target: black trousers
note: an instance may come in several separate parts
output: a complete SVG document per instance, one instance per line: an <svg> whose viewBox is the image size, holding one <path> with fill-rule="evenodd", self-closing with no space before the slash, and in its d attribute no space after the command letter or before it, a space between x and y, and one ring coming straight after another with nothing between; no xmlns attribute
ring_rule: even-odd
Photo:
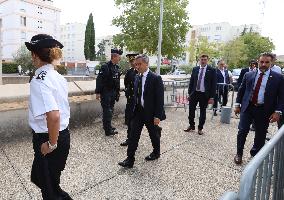
<svg viewBox="0 0 284 200"><path fill-rule="evenodd" d="M255 127L255 135L253 147L251 148L250 155L255 156L258 152L264 145L268 127L269 127L269 118L270 116L264 112L264 106L255 106L251 104L250 104L245 112L240 113L240 120L238 128L239 129L237 137L237 154L241 156L243 155L243 151L246 140L246 138L249 132L251 123L254 121Z"/></svg>
<svg viewBox="0 0 284 200"><path fill-rule="evenodd" d="M59 200L64 198L61 195L60 180L61 172L64 170L69 152L70 146L70 137L69 130L65 129L59 133L57 148L52 152L46 156L42 155L41 150L41 145L49 140L49 137L47 133L43 133L41 134L33 132L33 138L34 160L32 166L31 176L31 180L35 185L41 189L43 200Z"/></svg>
<svg viewBox="0 0 284 200"><path fill-rule="evenodd" d="M127 138L128 140L131 130L131 120L133 117L133 109L135 105L135 99L133 98L127 98L127 102L125 112L125 122L127 126Z"/></svg>
<svg viewBox="0 0 284 200"><path fill-rule="evenodd" d="M112 117L114 109L115 99L115 91L113 90L105 90L101 95L101 104L103 111L103 128L105 131L106 132L111 132L112 130L112 124L111 126Z"/></svg>
<svg viewBox="0 0 284 200"><path fill-rule="evenodd" d="M206 120L206 109L208 105L208 100L209 100L206 96L204 92L200 92L196 91L191 95L189 103L189 118L188 116L190 127L195 127L195 120L194 122L195 116L195 112L197 104L199 103L200 111L199 123L198 128L200 130L202 130Z"/></svg>
<svg viewBox="0 0 284 200"><path fill-rule="evenodd" d="M146 120L146 115L145 117L144 109L140 106L138 107L137 107L134 113L134 117L131 121L131 131L129 137L129 142L128 146L127 153L128 158L133 159L134 159L135 155L135 151L136 152L143 127L145 125L148 131L151 141L153 148L153 153L158 154L160 154L160 129L159 127L154 125L154 116L152 120Z"/></svg>
<svg viewBox="0 0 284 200"><path fill-rule="evenodd" d="M217 108L218 102L221 103L221 98L222 100L222 106L226 106L228 101L228 89L225 85L224 88L220 88L216 93L214 100L214 103L213 108Z"/></svg>

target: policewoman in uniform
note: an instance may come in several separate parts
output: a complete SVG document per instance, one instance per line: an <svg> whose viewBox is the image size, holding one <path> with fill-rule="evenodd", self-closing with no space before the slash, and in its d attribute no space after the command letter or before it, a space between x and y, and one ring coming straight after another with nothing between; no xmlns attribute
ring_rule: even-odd
<svg viewBox="0 0 284 200"><path fill-rule="evenodd" d="M31 51L33 64L37 69L35 75L31 81L30 86L29 119L29 124L33 131L33 140L34 158L31 175L31 181L41 189L42 196L44 200L68 200L72 199L68 194L60 188L60 179L61 173L64 169L69 152L70 144L70 137L68 128L70 113L70 109L68 101L68 93L67 82L64 77L55 71L53 63L59 60L62 56L62 51L63 45L51 36L44 34L39 34L32 37L31 41L25 43L28 50Z"/></svg>
<svg viewBox="0 0 284 200"><path fill-rule="evenodd" d="M135 57L139 54L127 54L126 57L128 58L129 62L131 68L127 70L124 80L125 91L125 95L127 99L127 102L125 112L125 123L127 126L127 139L119 145L123 146L127 146L128 144L128 140L131 126L130 125L130 121L132 117L133 113L132 108L133 108L135 103L134 92L134 86L135 78L138 72L135 67Z"/></svg>
<svg viewBox="0 0 284 200"><path fill-rule="evenodd" d="M97 78L96 81L96 87L95 92L97 101L98 100L100 100L103 111L103 128L105 132L105 135L108 136L114 135L118 133L115 129L111 124L114 107L115 101L119 101L120 89L120 73L118 64L121 58L121 56L123 52L121 50L113 49L111 51L111 60L108 62L102 65Z"/></svg>

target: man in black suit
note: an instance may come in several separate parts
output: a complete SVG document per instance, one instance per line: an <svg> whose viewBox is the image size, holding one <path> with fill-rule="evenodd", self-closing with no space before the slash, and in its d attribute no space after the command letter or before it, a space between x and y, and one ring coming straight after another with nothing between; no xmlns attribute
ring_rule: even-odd
<svg viewBox="0 0 284 200"><path fill-rule="evenodd" d="M198 128L198 134L200 135L204 134L202 130L205 123L206 117L206 109L209 104L214 104L214 99L216 92L216 70L207 64L209 59L208 55L200 55L200 66L194 67L191 76L188 91L189 97L189 127L183 131L188 132L195 130L195 124L194 120L197 103L199 103L200 111L199 123Z"/></svg>
<svg viewBox="0 0 284 200"><path fill-rule="evenodd" d="M242 82L244 76L247 72L256 71L258 66L258 62L255 60L251 60L249 64L249 67L245 68L242 69L240 75L238 79L238 88L239 88ZM253 120L251 126L250 130L252 131L255 131L255 125Z"/></svg>
<svg viewBox="0 0 284 200"><path fill-rule="evenodd" d="M219 60L218 63L218 68L216 71L216 72L217 92L215 96L213 108L215 108L214 112L214 116L217 116L217 113L218 101L220 101L222 96L222 106L226 106L228 101L228 86L224 84L230 84L230 77L228 71L225 67L226 66L224 60Z"/></svg>
<svg viewBox="0 0 284 200"><path fill-rule="evenodd" d="M242 69L240 75L238 79L238 88L239 88L242 82L244 75L248 72L253 71L257 69L258 63L256 60L251 60L249 64L249 67L245 68Z"/></svg>
<svg viewBox="0 0 284 200"><path fill-rule="evenodd" d="M135 158L135 152L137 148L143 126L145 125L148 130L151 141L153 147L153 151L150 155L145 158L147 162L153 160L160 158L160 144L161 128L158 126L160 122L166 118L164 108L164 88L162 78L149 70L149 58L145 55L138 55L135 60L136 69L137 69L140 75L136 77L134 85L134 97L136 100L133 110L134 115L131 121L131 130L128 145L127 153L127 157L124 161L117 163L121 166L127 168L132 168L134 164Z"/></svg>
<svg viewBox="0 0 284 200"><path fill-rule="evenodd" d="M235 113L240 115L240 120L238 128L239 129L237 137L237 153L233 160L237 164L241 164L242 162L243 151L247 135L248 135L250 125L253 119L255 124L255 135L253 147L250 152L251 156L255 156L265 143L265 139L270 122L271 123L279 121L279 119L284 109L284 81L282 75L275 72L270 69L273 57L273 55L269 53L262 53L259 58L259 69L257 70L246 73L238 92L235 107Z"/></svg>

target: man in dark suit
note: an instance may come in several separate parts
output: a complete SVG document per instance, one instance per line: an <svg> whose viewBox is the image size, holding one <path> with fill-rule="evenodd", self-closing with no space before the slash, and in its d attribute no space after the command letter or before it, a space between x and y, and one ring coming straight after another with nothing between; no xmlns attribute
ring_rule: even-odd
<svg viewBox="0 0 284 200"><path fill-rule="evenodd" d="M258 63L256 60L251 60L249 64L249 67L245 68L242 69L240 75L238 79L238 88L239 88L242 82L244 75L248 72L253 71L257 69Z"/></svg>
<svg viewBox="0 0 284 200"><path fill-rule="evenodd" d="M248 72L252 71L256 71L258 66L258 62L255 60L251 60L249 64L249 67L245 68L242 69L240 75L238 79L238 88L239 88L242 82L244 75ZM252 131L255 131L255 125L253 120L251 126L250 130Z"/></svg>
<svg viewBox="0 0 284 200"><path fill-rule="evenodd" d="M135 57L139 54L133 53L135 54L127 54L126 57L128 58L129 62L131 68L127 70L124 80L125 91L125 95L127 99L127 101L125 111L125 123L127 126L127 139L119 145L123 146L127 146L128 144L128 140L130 132L131 126L131 119L130 121L133 112L132 109L135 103L134 94L134 83L137 73L138 73L136 69L135 62Z"/></svg>
<svg viewBox="0 0 284 200"><path fill-rule="evenodd" d="M267 131L269 124L278 121L284 109L284 82L283 78L280 74L273 72L270 68L273 57L273 55L269 53L262 53L259 58L259 69L256 71L252 71L245 74L237 96L235 108L235 113L240 115L240 120L238 128L239 129L237 139L237 154L234 159L235 164L242 164L242 159L244 146L251 122L254 120L255 124L255 135L253 147L250 152L251 156L255 156L264 145Z"/></svg>
<svg viewBox="0 0 284 200"><path fill-rule="evenodd" d="M198 134L200 135L204 134L202 130L206 120L206 109L209 104L214 104L214 99L216 92L216 70L207 64L209 59L208 55L200 55L200 66L194 67L191 76L188 91L189 97L189 127L183 131L188 132L195 130L195 124L194 120L197 103L199 103L200 111L199 123L198 128Z"/></svg>
<svg viewBox="0 0 284 200"><path fill-rule="evenodd" d="M145 125L148 130L151 141L153 147L153 151L150 155L145 158L147 162L153 160L160 158L160 146L161 128L158 126L160 122L166 118L164 108L164 88L162 78L149 70L149 58L145 55L138 55L135 60L136 69L137 69L140 75L136 77L134 85L134 97L136 100L133 110L134 115L131 121L131 130L128 145L127 153L127 157L124 161L117 163L121 166L127 168L132 168L134 164L135 158L135 152L137 148L143 126Z"/></svg>
<svg viewBox="0 0 284 200"><path fill-rule="evenodd" d="M218 68L216 71L216 72L217 92L215 96L213 108L215 108L214 113L215 116L217 116L217 113L218 101L220 101L222 96L222 106L226 106L228 101L228 86L224 84L230 84L230 77L228 72L229 71L225 69L225 63L223 60L219 60L218 63Z"/></svg>

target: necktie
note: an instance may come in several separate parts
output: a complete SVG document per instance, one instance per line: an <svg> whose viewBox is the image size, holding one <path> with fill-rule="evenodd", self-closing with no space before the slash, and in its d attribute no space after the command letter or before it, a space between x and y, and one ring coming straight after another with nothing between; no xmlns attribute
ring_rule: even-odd
<svg viewBox="0 0 284 200"><path fill-rule="evenodd" d="M201 70L199 76L196 89L198 91L200 91L201 83L201 82L203 75L204 67L200 67Z"/></svg>
<svg viewBox="0 0 284 200"><path fill-rule="evenodd" d="M143 75L140 75L138 81L138 90L137 94L139 94L137 96L138 100L137 101L139 105L141 105L141 101L142 91L142 79Z"/></svg>
<svg viewBox="0 0 284 200"><path fill-rule="evenodd" d="M260 88L264 73L260 73L260 74L255 87L252 98L252 102L253 104L257 104L258 102L258 96Z"/></svg>

